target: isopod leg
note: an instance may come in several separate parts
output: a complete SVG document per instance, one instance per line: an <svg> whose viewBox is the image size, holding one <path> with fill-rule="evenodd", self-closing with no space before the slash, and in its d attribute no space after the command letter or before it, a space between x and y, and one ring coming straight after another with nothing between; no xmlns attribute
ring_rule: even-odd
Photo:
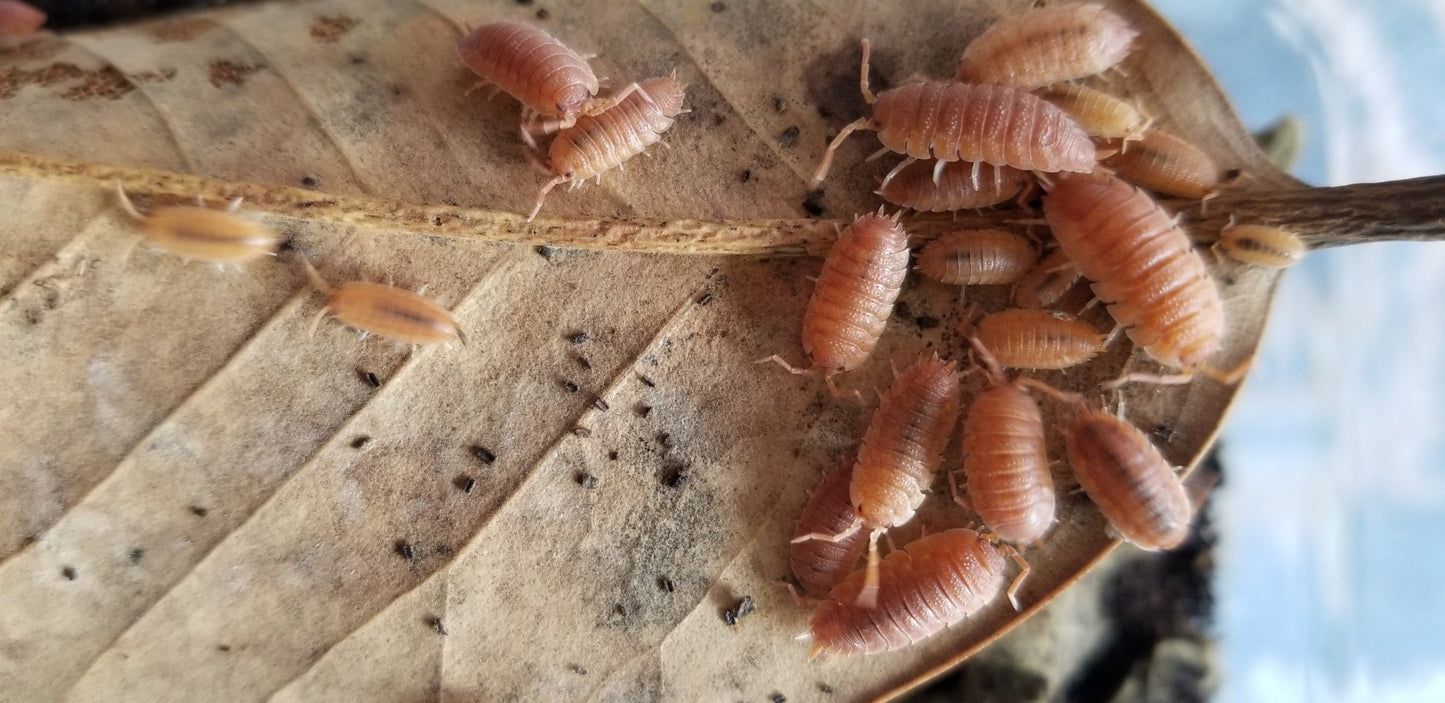
<svg viewBox="0 0 1445 703"><path fill-rule="evenodd" d="M869 63L871 50L871 46L869 40L865 38L861 41L862 51L862 56L860 70L860 90L867 104L871 105L876 102L876 96L871 90L869 84Z"/></svg>
<svg viewBox="0 0 1445 703"><path fill-rule="evenodd" d="M957 471L947 472L951 495L954 502L958 505L973 513L977 512L972 502L966 494L960 491L956 477Z"/></svg>
<svg viewBox="0 0 1445 703"><path fill-rule="evenodd" d="M1150 383L1158 385L1179 385L1191 382L1196 375L1193 371L1176 374L1156 374L1137 372L1126 373L1113 380L1103 384L1102 388L1106 390L1115 390L1130 383Z"/></svg>
<svg viewBox="0 0 1445 703"><path fill-rule="evenodd" d="M876 529L870 534L869 547L869 553L864 582L855 601L855 605L864 608L871 609L877 606L878 595L880 588L879 583L880 575L877 540L884 530Z"/></svg>
<svg viewBox="0 0 1445 703"><path fill-rule="evenodd" d="M781 366L788 372L795 375L811 375L813 370L793 366L776 353L768 357L754 361L755 365L770 362L774 362Z"/></svg>
<svg viewBox="0 0 1445 703"><path fill-rule="evenodd" d="M880 188L886 188L893 178L894 178L905 168L918 160L917 158L911 156L906 158L894 167L884 178Z"/></svg>
<svg viewBox="0 0 1445 703"><path fill-rule="evenodd" d="M1006 553L1020 568L1020 572L1011 583L1006 592L1011 604L1016 611L1021 609L1017 597L1017 593L1031 570L1030 565L1014 547L1007 545L1000 545Z"/></svg>

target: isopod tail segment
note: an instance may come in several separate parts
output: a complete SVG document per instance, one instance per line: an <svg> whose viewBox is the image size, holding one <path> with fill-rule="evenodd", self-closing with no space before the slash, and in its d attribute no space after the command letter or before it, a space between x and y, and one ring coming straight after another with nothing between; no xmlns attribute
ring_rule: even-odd
<svg viewBox="0 0 1445 703"><path fill-rule="evenodd" d="M842 142L855 131L862 129L872 129L872 117L863 117L845 126L830 143L826 150L822 161L810 180L809 189L816 189L827 176L835 152ZM862 57L860 71L860 89L866 103L872 106L876 101L876 96L869 87L870 42L866 38L861 41ZM885 186L897 172L915 159L905 159L884 181Z"/></svg>

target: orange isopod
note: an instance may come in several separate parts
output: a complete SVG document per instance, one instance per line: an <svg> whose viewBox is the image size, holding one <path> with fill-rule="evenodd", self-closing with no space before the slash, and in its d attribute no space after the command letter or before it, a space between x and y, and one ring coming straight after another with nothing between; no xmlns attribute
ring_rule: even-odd
<svg viewBox="0 0 1445 703"><path fill-rule="evenodd" d="M1072 421L1065 437L1069 462L1082 488L1118 533L1126 540L1145 550L1173 549L1188 537L1193 510L1182 481L1142 431L1112 414L1085 409Z"/></svg>
<svg viewBox="0 0 1445 703"><path fill-rule="evenodd" d="M1022 308L1038 308L1057 303L1075 285L1083 275L1061 249L1056 249L1041 260L1032 270L1017 282L1014 293L1015 303Z"/></svg>
<svg viewBox="0 0 1445 703"><path fill-rule="evenodd" d="M484 81L492 84L519 100L530 113L528 117L544 116L556 118L541 131L571 126L579 116L591 111L594 98L599 89L599 80L584 59L551 35L531 25L515 22L496 22L471 29L457 42L457 50L464 63ZM523 134L533 146L530 129L524 127Z"/></svg>
<svg viewBox="0 0 1445 703"><path fill-rule="evenodd" d="M1077 84L1064 83L1048 87L1040 92L1041 97L1058 106L1070 115L1090 136L1100 139L1139 140L1145 135L1153 121L1134 105L1105 92Z"/></svg>
<svg viewBox="0 0 1445 703"><path fill-rule="evenodd" d="M813 369L821 370L831 383L832 375L858 367L868 358L884 330L907 273L909 256L907 233L898 221L898 215L884 217L881 207L878 213L861 216L839 234L825 261L803 319L802 347ZM794 373L803 373L775 355L770 358Z"/></svg>
<svg viewBox="0 0 1445 703"><path fill-rule="evenodd" d="M1216 192L1221 182L1221 172L1210 157L1192 144L1176 136L1158 129L1151 129L1140 139L1129 144L1127 148L1105 159L1105 164L1123 179L1158 193L1189 198L1206 198Z"/></svg>
<svg viewBox="0 0 1445 703"><path fill-rule="evenodd" d="M144 215L135 208L119 182L116 182L116 190L121 208L139 223L140 232L145 241L154 247L185 258L220 264L241 264L275 253L281 241L279 235L269 227L237 214L241 198L234 199L226 210L220 211L198 206L158 206Z"/></svg>
<svg viewBox="0 0 1445 703"><path fill-rule="evenodd" d="M1217 253L1221 253L1237 261L1251 265L1270 268L1288 268L1300 262L1307 253L1307 246L1293 233L1279 228L1257 225L1236 225L1231 223L1222 230L1220 238L1211 248Z"/></svg>
<svg viewBox="0 0 1445 703"><path fill-rule="evenodd" d="M793 573L807 592L824 595L853 570L867 545L866 534L855 530L851 535L836 541L817 539L795 541L790 546L790 562ZM829 472L815 489L796 523L795 537L816 534L835 535L847 530L859 519L850 501L850 489L853 473L853 463L849 462Z"/></svg>
<svg viewBox="0 0 1445 703"><path fill-rule="evenodd" d="M454 340L467 341L454 314L434 301L407 290L378 283L352 281L332 289L308 261L302 261L313 287L329 297L326 307L316 316L312 326L313 335L323 316L329 314L342 323L362 332L362 336L374 334L412 345L424 345Z"/></svg>
<svg viewBox="0 0 1445 703"><path fill-rule="evenodd" d="M1095 294L1105 303L1112 317L1151 358L1168 367L1190 370L1200 366L1219 349L1224 332L1224 310L1219 291L1185 232L1144 191L1110 175L1070 175L1059 178L1044 199L1044 214L1060 246L1090 281Z"/></svg>
<svg viewBox="0 0 1445 703"><path fill-rule="evenodd" d="M562 131L550 145L548 169L556 176L542 188L527 221L534 219L550 190L563 183L572 183L574 188L593 176L600 180L603 173L614 168L622 168L624 163L661 139L661 134L673 125L676 116L684 112L682 107L686 86L677 82L674 76L646 79L634 90L624 91L625 97L602 112L580 118L575 125Z"/></svg>
<svg viewBox="0 0 1445 703"><path fill-rule="evenodd" d="M1123 18L1100 5L1092 3L1060 3L1030 10L997 22L969 44L963 54L956 80L972 83L987 83L1031 89L1100 73L1120 63L1128 55L1133 39L1139 35Z"/></svg>
<svg viewBox="0 0 1445 703"><path fill-rule="evenodd" d="M815 188L827 176L835 150L853 132L860 129L874 130L887 149L908 155L884 180L885 187L901 170L919 159L936 158L935 173L940 173L945 163L961 160L1042 172L1091 172L1095 164L1095 149L1087 134L1060 108L1020 89L997 85L976 85L939 81L922 81L887 90L875 96L868 87L869 42L864 40L860 84L865 100L874 107L874 116L862 118L845 126L828 146L810 185Z"/></svg>
<svg viewBox="0 0 1445 703"><path fill-rule="evenodd" d="M894 178L875 192L887 202L917 211L928 212L939 212L988 207L1004 202L1018 195L1032 181L1030 173L1009 167L962 161L945 162L935 181L936 162L924 161L914 163L900 171Z"/></svg>
<svg viewBox="0 0 1445 703"><path fill-rule="evenodd" d="M1003 230L987 229L983 230L968 230L946 234L925 245L919 253L916 268L925 275L940 282L957 285L996 285L1016 282L1032 269L1037 260L1037 250L1028 238Z"/></svg>
<svg viewBox="0 0 1445 703"><path fill-rule="evenodd" d="M1006 562L998 547L972 529L956 528L921 538L890 554L879 564L876 608L857 604L861 594L866 588L867 573L856 571L832 590L811 616L809 630L798 638L812 643L811 657L826 653L845 655L874 653L901 648L923 640L983 609L999 595L1006 581Z"/></svg>
<svg viewBox="0 0 1445 703"><path fill-rule="evenodd" d="M4 46L4 40L11 39L17 39L32 34L43 26L47 18L46 13L24 2L17 0L0 0L0 47Z"/></svg>
<svg viewBox="0 0 1445 703"><path fill-rule="evenodd" d="M1064 312L1038 309L1009 309L991 314L977 324L976 335L1001 366L1011 368L1056 370L1073 367L1088 361L1104 350L1105 337L1086 322Z"/></svg>
<svg viewBox="0 0 1445 703"><path fill-rule="evenodd" d="M989 348L976 337L970 337L971 342L987 366L993 384L976 397L966 413L963 425L964 472L972 509L1001 540L1029 545L1042 537L1054 521L1056 498L1048 457L1044 424L1040 408L1030 395L1017 386L1006 382Z"/></svg>

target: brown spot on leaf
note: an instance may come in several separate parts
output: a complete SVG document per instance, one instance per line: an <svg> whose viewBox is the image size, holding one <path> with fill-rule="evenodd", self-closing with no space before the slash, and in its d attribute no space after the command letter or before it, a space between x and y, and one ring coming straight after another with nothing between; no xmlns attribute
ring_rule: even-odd
<svg viewBox="0 0 1445 703"><path fill-rule="evenodd" d="M94 99L117 99L135 89L135 84L117 69L108 66L95 71L86 73L79 84L68 89L61 97L67 100L80 101Z"/></svg>
<svg viewBox="0 0 1445 703"><path fill-rule="evenodd" d="M241 64L225 60L212 61L209 67L209 81L215 87L220 88L226 85L241 85L249 75L263 68L263 65L255 65Z"/></svg>
<svg viewBox="0 0 1445 703"><path fill-rule="evenodd" d="M189 41L217 26L213 20L198 18L173 21L161 24L151 30L151 36L159 42L180 42Z"/></svg>
<svg viewBox="0 0 1445 703"><path fill-rule="evenodd" d="M322 43L334 43L358 24L359 20L344 16L321 16L311 25L310 34L313 39Z"/></svg>

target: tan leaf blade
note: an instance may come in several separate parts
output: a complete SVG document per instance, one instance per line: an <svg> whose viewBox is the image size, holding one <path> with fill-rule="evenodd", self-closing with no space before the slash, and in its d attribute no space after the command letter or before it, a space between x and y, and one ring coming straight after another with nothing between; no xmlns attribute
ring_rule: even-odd
<svg viewBox="0 0 1445 703"><path fill-rule="evenodd" d="M43 40L0 55L0 243L0 384L14 400L0 407L0 691L27 700L679 699L806 697L824 683L848 698L883 694L947 666L1040 607L1110 548L1099 517L1081 496L1061 495L1060 520L1046 544L1027 552L1034 569L1017 614L1003 602L916 648L864 659L811 661L795 640L809 614L782 587L791 524L820 472L854 450L869 409L832 400L819 382L752 363L772 353L798 359L798 328L817 260L727 255L822 252L836 223L878 206L870 191L889 163L859 164L872 145L846 147L820 201L826 218L809 217L804 185L830 135L865 109L857 91L858 38L873 39L879 83L918 71L949 76L959 48L993 17L993 1L880 3L734 2L548 3L546 20L520 3L327 1L249 6ZM654 152L592 186L552 195L535 226L521 222L543 180L521 158L514 101L484 99L452 51L463 21L532 20L586 54L613 87L678 68L692 108ZM110 189L117 180L142 201L245 196L251 208L336 279L390 277L453 306L472 344L412 352L329 325L307 336L322 299L308 291L291 254L226 273L141 250ZM1133 0L1112 1L1143 33L1126 73L1108 79L1248 181L1208 205L1180 204L1207 240L1231 210L1288 213L1314 193L1279 173L1257 151L1196 59L1154 14ZM1206 381L1184 387L1131 389L1128 414L1184 466L1206 449L1235 391ZM890 358L906 362L928 347L959 355L957 291L914 280L872 363L844 383L865 390L886 384ZM1221 367L1253 355L1276 274L1232 268L1224 286L1232 326ZM897 541L967 521L964 512L938 499ZM1129 361L1121 344L1085 374L1044 378L1078 388L1117 375ZM1313 244L1343 243L1370 218L1334 231L1314 216ZM1433 224L1367 231L1374 236L1439 237ZM721 614L749 594L759 610L730 627ZM946 218L919 218L920 240L959 225Z"/></svg>

